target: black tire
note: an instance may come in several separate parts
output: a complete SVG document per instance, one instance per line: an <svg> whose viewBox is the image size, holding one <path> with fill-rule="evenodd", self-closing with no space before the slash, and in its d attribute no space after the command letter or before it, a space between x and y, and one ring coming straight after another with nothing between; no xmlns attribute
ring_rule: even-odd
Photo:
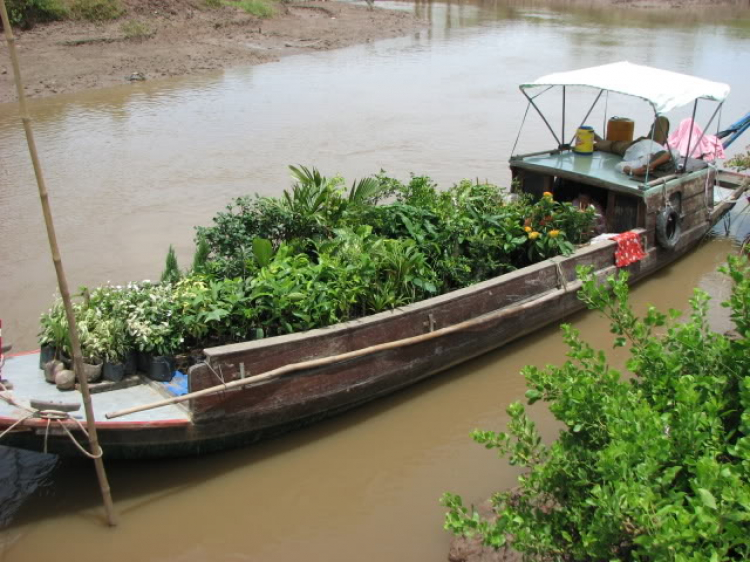
<svg viewBox="0 0 750 562"><path fill-rule="evenodd" d="M678 243L681 236L681 217L673 207L667 206L658 213L656 224L656 238L659 245L663 248L669 250L673 250Z"/></svg>

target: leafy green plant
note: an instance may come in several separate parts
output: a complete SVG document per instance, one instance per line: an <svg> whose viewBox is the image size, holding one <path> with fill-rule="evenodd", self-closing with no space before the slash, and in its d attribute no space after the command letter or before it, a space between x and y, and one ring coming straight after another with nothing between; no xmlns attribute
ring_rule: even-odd
<svg viewBox="0 0 750 562"><path fill-rule="evenodd" d="M175 283L181 278L181 274L174 249L172 245L170 245L165 262L165 268L161 276L161 283Z"/></svg>
<svg viewBox="0 0 750 562"><path fill-rule="evenodd" d="M257 262L260 267L265 267L270 264L273 254L273 248L272 244L269 240L260 238L253 239L253 254Z"/></svg>
<svg viewBox="0 0 750 562"><path fill-rule="evenodd" d="M194 273L205 273L211 250L206 240L202 236L198 236L195 253L194 253L191 271Z"/></svg>
<svg viewBox="0 0 750 562"><path fill-rule="evenodd" d="M486 545L498 548L508 543L530 560L593 561L711 561L747 560L750 556L750 435L750 345L750 267L746 258L730 258L726 271L735 283L727 305L741 337L732 338L710 331L707 320L707 295L697 289L691 301L692 313L686 322L674 324L679 312L661 313L651 306L643 318L636 317L629 305L626 273L600 286L589 268L578 270L583 284L580 296L589 308L598 310L610 318L616 346L629 346L630 356L627 367L635 377L629 380L608 365L604 354L589 347L569 325L563 328L571 359L561 367L525 368L528 402L544 401L564 427L555 443L546 446L521 402L510 405L508 432L474 431L473 439L525 469L517 490L497 493L492 500L497 517L486 521L454 494L445 494L441 502L449 508L444 527L457 534L480 535Z"/></svg>
<svg viewBox="0 0 750 562"><path fill-rule="evenodd" d="M71 0L69 4L71 16L75 19L97 22L106 21L116 19L123 15L126 10L119 0Z"/></svg>
<svg viewBox="0 0 750 562"><path fill-rule="evenodd" d="M260 18L267 18L272 17L275 13L275 9L272 3L264 0L240 0L234 1L230 0L226 0L221 3L227 6L239 8L250 14Z"/></svg>
<svg viewBox="0 0 750 562"><path fill-rule="evenodd" d="M151 37L156 33L148 23L133 19L121 24L120 29L126 40L143 40Z"/></svg>
<svg viewBox="0 0 750 562"><path fill-rule="evenodd" d="M116 357L125 348L160 354L317 328L398 307L477 282L546 257L572 251L572 240L582 240L590 222L589 216L548 199L507 201L502 188L464 181L442 192L427 176L414 176L405 184L382 173L353 183L348 191L341 177L326 178L316 168L291 167L294 185L280 198L242 196L214 217L212 226L198 227L192 270L182 275L171 245L159 285L148 282L120 287L99 287L82 300L80 314L92 323L86 325L92 354ZM61 340L51 332L61 323L56 312L43 318L41 340ZM524 230L527 219L544 238L534 239Z"/></svg>

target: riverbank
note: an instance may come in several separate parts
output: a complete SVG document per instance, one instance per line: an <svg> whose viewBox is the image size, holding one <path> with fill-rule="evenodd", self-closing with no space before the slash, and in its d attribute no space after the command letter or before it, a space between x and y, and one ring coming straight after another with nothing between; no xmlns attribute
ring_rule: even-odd
<svg viewBox="0 0 750 562"><path fill-rule="evenodd" d="M126 13L115 20L94 23L80 20L69 20L36 25L32 30L15 30L27 97L33 98L120 85L135 81L194 75L240 65L252 65L275 61L285 56L316 50L330 50L387 38L402 36L426 27L429 23L410 12L338 2L306 1L276 4L277 13L271 18L259 18L237 7L200 0L121 0ZM705 8L711 6L739 6L744 4L736 0L574 0L571 5L612 5L622 9L672 11L676 8ZM0 104L15 101L16 97L11 68L3 41L0 60Z"/></svg>
<svg viewBox="0 0 750 562"><path fill-rule="evenodd" d="M238 65L251 65L275 61L284 56L317 50L329 50L386 38L401 36L424 27L426 23L408 12L383 9L336 2L303 2L278 5L279 14L271 18L262 19L230 6L211 8L199 0L124 0L127 14L110 22L61 21L37 26L27 31L15 30L26 94L35 97L120 85L135 80L148 80L197 74ZM4 44L0 61L0 103L15 101L16 96L11 67Z"/></svg>

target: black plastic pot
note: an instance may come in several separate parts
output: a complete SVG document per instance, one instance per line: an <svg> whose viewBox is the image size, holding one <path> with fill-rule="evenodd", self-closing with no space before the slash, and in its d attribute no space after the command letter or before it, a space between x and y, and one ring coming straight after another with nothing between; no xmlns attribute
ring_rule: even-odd
<svg viewBox="0 0 750 562"><path fill-rule="evenodd" d="M57 352L57 348L54 345L48 344L42 346L40 350L40 361L39 368L43 369L45 364L55 358Z"/></svg>
<svg viewBox="0 0 750 562"><path fill-rule="evenodd" d="M117 382L121 381L125 375L125 363L115 363L105 362L103 368L103 378L108 381Z"/></svg>
<svg viewBox="0 0 750 562"><path fill-rule="evenodd" d="M144 371L148 378L160 382L170 382L173 376L175 369L175 361L173 357L167 356L154 356L146 354L142 354L148 356L148 365L146 370Z"/></svg>
<svg viewBox="0 0 750 562"><path fill-rule="evenodd" d="M134 350L126 352L124 363L124 372L125 376L128 376L137 373L138 356L138 352Z"/></svg>
<svg viewBox="0 0 750 562"><path fill-rule="evenodd" d="M152 355L146 352L140 351L136 351L136 365L137 371L144 374L148 374Z"/></svg>

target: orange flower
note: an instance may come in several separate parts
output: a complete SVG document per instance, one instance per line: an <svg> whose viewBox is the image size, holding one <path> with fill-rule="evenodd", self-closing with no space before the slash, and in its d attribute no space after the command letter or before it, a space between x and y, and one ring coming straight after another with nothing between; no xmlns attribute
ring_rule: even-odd
<svg viewBox="0 0 750 562"><path fill-rule="evenodd" d="M525 226L524 229L524 231L528 233L532 232L532 228L529 226Z"/></svg>
<svg viewBox="0 0 750 562"><path fill-rule="evenodd" d="M551 192L546 191L543 193L543 197L551 199L553 198L553 193Z"/></svg>
<svg viewBox="0 0 750 562"><path fill-rule="evenodd" d="M528 234L528 238L531 240L534 240L540 237L540 233L536 231L533 231Z"/></svg>
<svg viewBox="0 0 750 562"><path fill-rule="evenodd" d="M556 238L559 236L560 232L559 230L555 229L550 231L549 231L548 235L552 238Z"/></svg>

